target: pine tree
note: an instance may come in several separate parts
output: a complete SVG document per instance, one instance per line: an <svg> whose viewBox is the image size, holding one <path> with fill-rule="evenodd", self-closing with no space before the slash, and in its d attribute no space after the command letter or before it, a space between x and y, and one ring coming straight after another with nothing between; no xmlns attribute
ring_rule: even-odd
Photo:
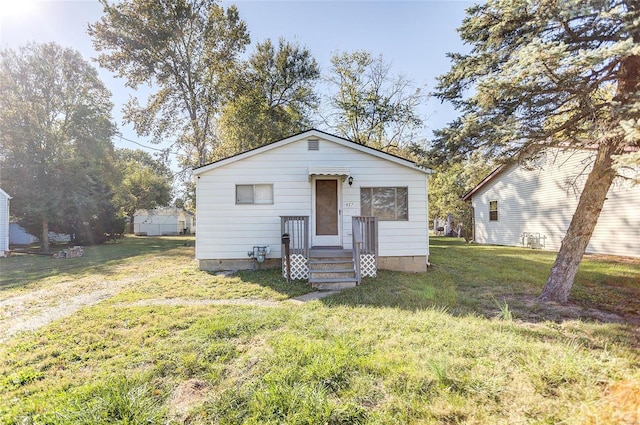
<svg viewBox="0 0 640 425"><path fill-rule="evenodd" d="M638 109L640 105L640 3L636 0L489 0L485 3L470 7L459 31L461 37L471 48L468 54L451 54L452 66L448 72L440 77L436 95L441 99L451 101L462 113L462 118L451 125L447 133L449 139L440 146L454 154L481 148L498 156L515 159L552 147L563 149L589 149L593 151L593 167L588 176L576 210L540 298L544 301L566 302L581 260L597 222L609 189L616 176L615 159L640 147Z"/></svg>

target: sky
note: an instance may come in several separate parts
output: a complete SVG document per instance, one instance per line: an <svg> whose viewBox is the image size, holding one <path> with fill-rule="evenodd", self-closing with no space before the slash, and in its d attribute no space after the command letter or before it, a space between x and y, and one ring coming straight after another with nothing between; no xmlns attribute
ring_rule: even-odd
<svg viewBox="0 0 640 425"><path fill-rule="evenodd" d="M303 0L271 1L239 0L221 2L224 7L235 3L250 33L252 45L269 38L275 41L282 37L308 48L316 59L323 73L330 70L330 58L334 53L366 50L392 64L392 73L405 75L417 86L426 86L427 91L434 89L437 76L446 72L451 67L446 52L463 52L467 50L456 32L464 17L465 11L473 3L466 1L371 1L311 1ZM53 41L63 46L77 49L87 61L98 56L86 31L89 23L97 22L102 14L102 6L95 0L40 1L36 0L0 0L0 48L16 49L32 41L40 43ZM152 147L146 151L153 152L153 146L137 136L131 125L123 125L121 118L121 106L136 92L124 86L124 80L115 78L109 71L102 69L94 62L104 83L112 92L114 105L113 116L124 138L137 141L139 145L120 139L115 140L116 147L139 148L143 145ZM428 128L425 136L430 137L432 130L442 128L456 117L455 110L432 97L421 112ZM254 49L250 45L246 51L250 52Z"/></svg>

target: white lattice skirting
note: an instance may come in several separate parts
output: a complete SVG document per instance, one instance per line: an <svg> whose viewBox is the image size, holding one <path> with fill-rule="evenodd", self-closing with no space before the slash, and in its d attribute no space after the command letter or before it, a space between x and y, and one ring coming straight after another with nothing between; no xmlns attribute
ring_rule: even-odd
<svg viewBox="0 0 640 425"><path fill-rule="evenodd" d="M360 254L360 268L362 277L376 277L377 271L376 260L375 255L371 254Z"/></svg>
<svg viewBox="0 0 640 425"><path fill-rule="evenodd" d="M301 254L294 254L290 256L291 270L291 279L296 280L303 280L308 279L309 274L308 270L308 266L307 259ZM286 259L283 258L282 270L283 272L283 277L287 278L287 268Z"/></svg>

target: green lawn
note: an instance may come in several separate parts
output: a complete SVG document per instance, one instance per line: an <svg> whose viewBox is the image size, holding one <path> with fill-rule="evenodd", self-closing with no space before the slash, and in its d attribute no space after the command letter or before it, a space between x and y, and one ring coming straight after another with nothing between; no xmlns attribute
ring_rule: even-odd
<svg viewBox="0 0 640 425"><path fill-rule="evenodd" d="M304 282L286 283L277 271L252 271L226 277L199 271L193 259L193 247L179 239L129 238L92 249L84 260L59 260L37 257L1 259L0 304L33 291L52 290L76 282L120 282L118 294L34 331L13 335L0 348L0 423L87 424L211 423L336 424L637 424L640 401L640 363L638 331L640 306L640 262L586 259L577 278L570 306L539 306L535 301L555 256L551 253L512 248L469 245L455 239L433 238L430 259L434 266L425 274L380 272L377 279L365 279L362 286L319 301L299 305L286 299L310 291Z"/></svg>
<svg viewBox="0 0 640 425"><path fill-rule="evenodd" d="M111 266L120 264L128 259L138 261L139 257L152 253L158 253L187 244L193 245L193 237L175 237L141 238L129 237L125 239L111 242L104 245L84 247L84 257L65 259L56 259L52 257L19 254L0 263L1 270L0 279L0 290L22 286L40 282L46 278L64 275L80 276L90 274L106 274ZM54 247L51 252L57 252Z"/></svg>

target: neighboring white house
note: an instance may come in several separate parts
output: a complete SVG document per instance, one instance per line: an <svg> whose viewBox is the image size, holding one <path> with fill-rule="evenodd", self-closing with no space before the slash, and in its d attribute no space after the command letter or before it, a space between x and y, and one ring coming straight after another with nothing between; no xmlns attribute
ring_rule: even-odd
<svg viewBox="0 0 640 425"><path fill-rule="evenodd" d="M11 222L9 227L9 243L12 245L28 245L36 243L40 240L40 238L31 234L25 229L17 223ZM48 234L49 242L63 243L70 242L71 238L69 234L61 234L50 231Z"/></svg>
<svg viewBox="0 0 640 425"><path fill-rule="evenodd" d="M10 206L10 202L11 196L10 196L0 188L0 257L4 257L9 250L9 228Z"/></svg>
<svg viewBox="0 0 640 425"><path fill-rule="evenodd" d="M23 227L16 223L9 223L9 244L14 245L30 245L39 241L40 238L31 234ZM71 241L71 235L63 233L49 232L49 242L63 243Z"/></svg>
<svg viewBox="0 0 640 425"><path fill-rule="evenodd" d="M548 151L531 166L527 167L517 164L500 167L493 172L462 199L471 201L474 212L474 238L477 243L516 246L527 246L558 251L576 208L586 177L592 166L593 151L563 151L555 149ZM630 180L617 178L608 193L603 209L587 249L587 253L605 254L640 257L640 186L634 186Z"/></svg>
<svg viewBox="0 0 640 425"><path fill-rule="evenodd" d="M310 130L287 138L198 168L193 171L196 181L196 213L198 217L198 231L196 235L196 256L201 269L210 270L251 268L254 264L249 256L266 247L265 265L279 266L283 257L281 239L283 232L290 235L292 248L299 251L303 265L309 248L326 247L348 250L353 248L353 216L362 225L365 241L362 248L377 252L377 268L412 271L425 271L428 263L429 248L428 227L427 180L430 172L405 159L317 130Z"/></svg>
<svg viewBox="0 0 640 425"><path fill-rule="evenodd" d="M168 235L191 234L194 230L194 219L193 214L183 209L175 207L159 207L161 208L149 209L147 210L143 209L136 211L134 215L134 234L152 236Z"/></svg>
<svg viewBox="0 0 640 425"><path fill-rule="evenodd" d="M16 223L10 223L9 233L11 245L28 245L36 243L39 239L35 236L27 232L23 227Z"/></svg>

